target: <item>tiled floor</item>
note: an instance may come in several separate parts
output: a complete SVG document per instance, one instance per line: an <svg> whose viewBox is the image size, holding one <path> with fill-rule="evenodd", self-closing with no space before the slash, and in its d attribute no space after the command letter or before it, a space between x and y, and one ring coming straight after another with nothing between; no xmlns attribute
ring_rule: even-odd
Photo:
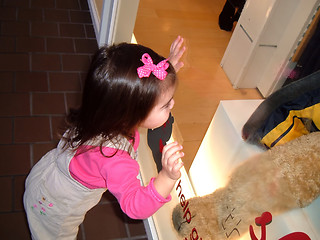
<svg viewBox="0 0 320 240"><path fill-rule="evenodd" d="M0 103L0 187L2 191L0 199L0 239L17 239L21 240L30 239L22 203L22 197L24 189L24 181L31 167L39 160L42 155L56 145L63 117L69 107L76 106L79 102L84 76L92 54L97 49L97 45L86 0L0 0ZM81 227L78 239L96 240L103 239L147 239L142 221L130 220L123 214L116 201L110 194L106 193L103 197L99 205L90 211Z"/></svg>

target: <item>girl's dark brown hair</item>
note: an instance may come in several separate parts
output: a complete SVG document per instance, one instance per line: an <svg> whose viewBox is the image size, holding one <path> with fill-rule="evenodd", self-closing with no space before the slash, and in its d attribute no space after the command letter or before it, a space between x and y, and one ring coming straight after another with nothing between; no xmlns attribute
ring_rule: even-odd
<svg viewBox="0 0 320 240"><path fill-rule="evenodd" d="M147 116L155 104L162 92L176 84L176 73L171 63L167 70L168 74L165 80L161 81L151 73L150 77L139 79L137 72L137 68L143 65L141 58L144 53L149 53L155 65L165 59L149 48L136 44L121 43L121 44L100 48L94 56L87 75L84 87L81 106L77 109L71 109L67 117L67 126L68 130L64 137L67 143L66 145L75 149L82 145L86 142L101 135L103 140L99 144L102 153L102 144L106 141L115 141L116 137L120 135L128 139L134 140L134 131Z"/></svg>

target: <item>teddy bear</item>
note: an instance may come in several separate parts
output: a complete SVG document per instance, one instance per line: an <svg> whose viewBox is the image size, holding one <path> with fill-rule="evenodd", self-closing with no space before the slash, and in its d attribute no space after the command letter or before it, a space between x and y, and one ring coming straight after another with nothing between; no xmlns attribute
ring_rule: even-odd
<svg viewBox="0 0 320 240"><path fill-rule="evenodd" d="M189 239L196 231L197 239L210 239L214 240L239 239L247 233L250 225L254 225L255 218L265 212L270 212L274 215L280 214L295 208L302 208L307 206L320 195L320 132L314 132L299 137L282 145L276 146L260 154L258 154L246 160L236 167L230 176L227 184L223 187L206 196L190 198L186 201L182 201L173 209L172 218L174 227L182 239ZM187 201L188 208L192 209L191 221L186 221L184 210Z"/></svg>

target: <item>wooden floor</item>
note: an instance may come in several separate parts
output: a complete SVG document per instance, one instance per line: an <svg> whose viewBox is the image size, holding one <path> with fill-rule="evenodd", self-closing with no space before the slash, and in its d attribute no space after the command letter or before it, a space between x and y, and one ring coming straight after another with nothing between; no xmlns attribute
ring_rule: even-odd
<svg viewBox="0 0 320 240"><path fill-rule="evenodd" d="M176 104L173 110L173 115L175 119L175 123L179 130L182 136L185 155L183 160L187 170L189 169L218 105L220 100L241 99L258 99L262 98L257 89L234 89L220 66L220 62L230 39L232 33L221 30L218 25L218 17L222 9L225 2L224 0L163 0L159 1L151 0L140 0L134 32L136 39L138 43L150 47L163 56L168 56L169 52L169 48L173 40L179 35L186 39L187 52L184 56L185 67L178 73L179 81L179 86L175 96L175 100Z"/></svg>

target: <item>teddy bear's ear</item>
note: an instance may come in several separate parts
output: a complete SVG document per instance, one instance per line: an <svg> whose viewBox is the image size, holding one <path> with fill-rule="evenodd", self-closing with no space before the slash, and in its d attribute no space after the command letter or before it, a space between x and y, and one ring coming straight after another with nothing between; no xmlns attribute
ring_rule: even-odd
<svg viewBox="0 0 320 240"><path fill-rule="evenodd" d="M320 114L320 108L318 106L320 102L320 70L312 74L289 84L279 89L264 100L253 113L244 126L242 130L242 136L245 141L262 147L271 148L274 146L279 145L292 140L297 137L316 131L319 131L320 121L318 117Z"/></svg>

